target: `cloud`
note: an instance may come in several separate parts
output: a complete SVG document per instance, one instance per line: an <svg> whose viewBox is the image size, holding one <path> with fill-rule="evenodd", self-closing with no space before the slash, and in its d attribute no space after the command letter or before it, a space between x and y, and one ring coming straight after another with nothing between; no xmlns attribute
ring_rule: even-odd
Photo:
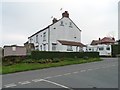
<svg viewBox="0 0 120 90"><path fill-rule="evenodd" d="M101 38L105 36L110 32L113 31L115 34L115 38L117 38L118 28L118 17L117 19L118 11L117 3L119 0L75 0L76 1L70 0L45 0L4 0L2 10L2 32L4 40L2 43L2 45L7 44L11 44L15 43L22 44L27 41L27 37L31 36L34 33L42 29L48 25L51 24L51 16L53 16L59 19L60 17L61 19L61 14L64 10L68 10L70 17L82 31L82 42L86 44L91 42L92 39L98 39L100 36ZM61 13L60 8L63 8L63 10ZM12 1L13 2L8 2L8 1ZM0 9L1 11L1 6Z"/></svg>
<svg viewBox="0 0 120 90"><path fill-rule="evenodd" d="M24 41L27 40L25 36L26 35L22 35L17 33L7 33L6 35L2 35L2 43L6 45L8 45L9 43L9 45L13 44L22 45L26 42Z"/></svg>

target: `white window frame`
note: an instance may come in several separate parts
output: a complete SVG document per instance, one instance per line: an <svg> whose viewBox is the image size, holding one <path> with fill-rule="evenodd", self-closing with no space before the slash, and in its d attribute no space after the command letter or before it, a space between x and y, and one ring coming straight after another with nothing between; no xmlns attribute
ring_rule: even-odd
<svg viewBox="0 0 120 90"><path fill-rule="evenodd" d="M38 33L36 36L36 43L38 43Z"/></svg>
<svg viewBox="0 0 120 90"><path fill-rule="evenodd" d="M46 51L46 44L43 44L43 50Z"/></svg>
<svg viewBox="0 0 120 90"><path fill-rule="evenodd" d="M37 50L39 50L39 46L37 44L36 49Z"/></svg>
<svg viewBox="0 0 120 90"><path fill-rule="evenodd" d="M52 44L52 51L56 51L57 47L57 44L53 43Z"/></svg>
<svg viewBox="0 0 120 90"><path fill-rule="evenodd" d="M60 24L60 26L64 26L63 21L61 21Z"/></svg>
<svg viewBox="0 0 120 90"><path fill-rule="evenodd" d="M16 47L14 45L12 48L12 51L16 51Z"/></svg>
<svg viewBox="0 0 120 90"><path fill-rule="evenodd" d="M107 51L110 51L110 47L107 47L106 48ZM107 49L109 48L109 50Z"/></svg>
<svg viewBox="0 0 120 90"><path fill-rule="evenodd" d="M99 51L103 51L104 49L104 47L99 47Z"/></svg>
<svg viewBox="0 0 120 90"><path fill-rule="evenodd" d="M46 41L46 32L44 32L43 35L43 41Z"/></svg>
<svg viewBox="0 0 120 90"><path fill-rule="evenodd" d="M73 50L72 46L68 45L67 47L67 51L73 51Z"/></svg>
<svg viewBox="0 0 120 90"><path fill-rule="evenodd" d="M32 43L32 38L30 38L30 43Z"/></svg>
<svg viewBox="0 0 120 90"><path fill-rule="evenodd" d="M42 45L40 45L40 48L42 52Z"/></svg>
<svg viewBox="0 0 120 90"><path fill-rule="evenodd" d="M68 26L72 28L72 22L68 23L71 25Z"/></svg>

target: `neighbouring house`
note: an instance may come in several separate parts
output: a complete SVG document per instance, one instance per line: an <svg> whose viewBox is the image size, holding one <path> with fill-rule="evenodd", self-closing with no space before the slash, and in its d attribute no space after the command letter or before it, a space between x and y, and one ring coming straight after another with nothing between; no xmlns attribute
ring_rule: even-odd
<svg viewBox="0 0 120 90"><path fill-rule="evenodd" d="M84 48L84 51L93 52L99 52L99 56L100 55L104 56L102 55L107 56L111 56L112 54L112 44L113 46L116 42L114 37L105 37L101 39L100 38L97 40L92 40L91 44L89 46L88 44L85 50Z"/></svg>
<svg viewBox="0 0 120 90"><path fill-rule="evenodd" d="M12 45L10 46L4 46L3 49L3 56L25 56L26 54L26 48L23 46Z"/></svg>
<svg viewBox="0 0 120 90"><path fill-rule="evenodd" d="M83 47L85 47L85 45L81 43L81 31L73 21L69 18L69 14L68 11L64 11L66 12L62 13L62 18L58 20L55 18L53 18L52 22L53 23L49 25L43 29L37 32L29 37L28 38L28 43L33 43L35 48L35 50L44 51L62 51L66 52L67 51L71 51L75 52L78 51L82 51Z"/></svg>
<svg viewBox="0 0 120 90"><path fill-rule="evenodd" d="M91 42L91 46L92 45L105 44L112 45L110 44L115 44L115 42L116 42L114 37L105 37L101 39L99 37L99 40L94 40Z"/></svg>
<svg viewBox="0 0 120 90"><path fill-rule="evenodd" d="M31 53L31 51L35 50L34 44L33 43L29 43L28 40L25 44L24 42L24 47L25 45L27 55L30 55Z"/></svg>

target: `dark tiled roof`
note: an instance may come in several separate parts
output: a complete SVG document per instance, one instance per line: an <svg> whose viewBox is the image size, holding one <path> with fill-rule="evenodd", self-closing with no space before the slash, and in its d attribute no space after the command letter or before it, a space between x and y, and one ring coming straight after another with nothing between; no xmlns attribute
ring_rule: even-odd
<svg viewBox="0 0 120 90"><path fill-rule="evenodd" d="M57 40L63 45L67 45L76 46L84 47L87 46L79 42L69 41L61 40Z"/></svg>

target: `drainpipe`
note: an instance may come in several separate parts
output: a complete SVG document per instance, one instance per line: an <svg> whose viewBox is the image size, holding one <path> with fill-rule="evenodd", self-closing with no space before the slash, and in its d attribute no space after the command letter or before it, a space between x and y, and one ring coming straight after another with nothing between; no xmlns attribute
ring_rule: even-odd
<svg viewBox="0 0 120 90"><path fill-rule="evenodd" d="M48 28L48 51L50 51L50 25Z"/></svg>

